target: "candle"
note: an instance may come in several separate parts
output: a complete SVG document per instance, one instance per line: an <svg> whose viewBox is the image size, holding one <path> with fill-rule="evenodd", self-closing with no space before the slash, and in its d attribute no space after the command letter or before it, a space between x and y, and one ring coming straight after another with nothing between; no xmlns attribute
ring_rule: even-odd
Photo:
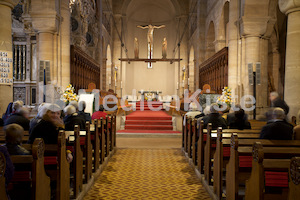
<svg viewBox="0 0 300 200"><path fill-rule="evenodd" d="M179 88L179 82L177 80L177 91Z"/></svg>

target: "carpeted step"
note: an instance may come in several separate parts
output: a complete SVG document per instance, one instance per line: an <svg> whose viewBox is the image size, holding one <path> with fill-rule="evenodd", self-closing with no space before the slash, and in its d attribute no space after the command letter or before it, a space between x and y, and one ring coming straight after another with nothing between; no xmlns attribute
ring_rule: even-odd
<svg viewBox="0 0 300 200"><path fill-rule="evenodd" d="M163 117L159 116L126 116L126 120L172 120L172 118L170 115L169 117L167 116Z"/></svg>
<svg viewBox="0 0 300 200"><path fill-rule="evenodd" d="M130 129L135 130L173 130L173 126L171 125L125 125L125 129L128 130L132 130Z"/></svg>
<svg viewBox="0 0 300 200"><path fill-rule="evenodd" d="M155 133L170 134L180 134L183 133L179 131L167 130L138 130L130 129L132 130L128 129L130 130L120 130L116 132L119 133Z"/></svg>
<svg viewBox="0 0 300 200"><path fill-rule="evenodd" d="M127 125L172 125L172 121L170 120L126 120L125 123Z"/></svg>

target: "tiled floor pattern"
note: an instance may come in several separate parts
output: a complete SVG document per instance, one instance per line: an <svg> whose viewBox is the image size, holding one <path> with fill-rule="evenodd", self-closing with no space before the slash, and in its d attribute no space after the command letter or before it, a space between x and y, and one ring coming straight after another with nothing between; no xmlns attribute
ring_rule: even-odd
<svg viewBox="0 0 300 200"><path fill-rule="evenodd" d="M179 149L119 149L109 162L107 167L96 181L94 185L85 198L85 200L104 199L158 199L164 200L169 199L210 199L208 194L191 168Z"/></svg>

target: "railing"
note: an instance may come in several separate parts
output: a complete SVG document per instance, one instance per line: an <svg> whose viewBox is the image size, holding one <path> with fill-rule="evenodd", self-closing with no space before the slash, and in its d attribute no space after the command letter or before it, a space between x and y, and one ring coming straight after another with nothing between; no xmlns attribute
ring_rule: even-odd
<svg viewBox="0 0 300 200"><path fill-rule="evenodd" d="M26 77L26 45L14 45L13 48L13 77L14 81L24 81Z"/></svg>
<svg viewBox="0 0 300 200"><path fill-rule="evenodd" d="M225 47L214 55L205 61L200 65L199 74L199 87L202 88L204 84L208 84L211 86L211 90L217 92L215 93L221 94L222 92L222 88L229 85L228 84L228 49L229 48Z"/></svg>
<svg viewBox="0 0 300 200"><path fill-rule="evenodd" d="M97 89L101 88L100 87L100 65L93 58L88 55L78 47L72 45L71 48L71 83L74 87L76 92L80 89L86 89L88 88L88 84L92 82L95 83Z"/></svg>

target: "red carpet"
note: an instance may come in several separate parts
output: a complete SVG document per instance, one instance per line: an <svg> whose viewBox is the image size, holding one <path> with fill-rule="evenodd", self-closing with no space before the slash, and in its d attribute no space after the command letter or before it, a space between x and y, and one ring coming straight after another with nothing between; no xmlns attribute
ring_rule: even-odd
<svg viewBox="0 0 300 200"><path fill-rule="evenodd" d="M139 101L136 106L136 111L126 116L125 126L125 130L121 130L117 132L122 133L180 133L177 131L173 131L172 119L173 118L163 111L154 111L150 110L151 106L155 108L162 107L162 103L160 102L149 102L149 104L148 105L146 101L142 106Z"/></svg>

